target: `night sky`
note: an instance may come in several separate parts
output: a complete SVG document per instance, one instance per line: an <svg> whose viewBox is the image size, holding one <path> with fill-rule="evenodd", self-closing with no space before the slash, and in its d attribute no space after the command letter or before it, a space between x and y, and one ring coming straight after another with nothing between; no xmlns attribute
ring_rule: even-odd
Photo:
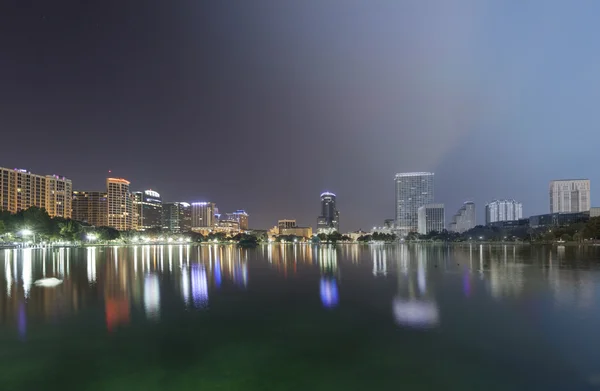
<svg viewBox="0 0 600 391"><path fill-rule="evenodd" d="M316 225L320 192L327 190L337 193L342 231L366 229L394 217L394 173L409 171L436 172L436 201L446 203L447 219L468 199L476 202L481 223L484 203L494 198L514 198L524 203L524 215L548 213L548 180L581 176L592 180L592 206L600 205L598 145L600 141L600 2L519 1L475 0L455 1L299 0L205 1L195 0L95 1L3 0L0 7L0 166L25 168L40 174L62 174L73 180L75 190L102 190L108 171L132 181L132 191L151 188L161 193L165 201L215 201L221 212L247 209L252 228L269 228L280 218L296 218L301 225Z"/></svg>

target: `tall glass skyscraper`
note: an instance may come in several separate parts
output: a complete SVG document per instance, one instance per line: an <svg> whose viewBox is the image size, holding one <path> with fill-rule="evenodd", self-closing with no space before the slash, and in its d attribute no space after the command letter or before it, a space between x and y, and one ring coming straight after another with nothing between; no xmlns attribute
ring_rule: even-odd
<svg viewBox="0 0 600 391"><path fill-rule="evenodd" d="M152 190L147 190L143 192L134 192L134 211L136 219L136 229L140 230L144 230L153 228L162 227L162 201L159 193Z"/></svg>
<svg viewBox="0 0 600 391"><path fill-rule="evenodd" d="M396 228L400 234L405 235L411 232L416 232L418 229L418 210L420 207L434 202L434 173L426 172L413 172L411 173L398 173L395 177L395 186Z"/></svg>
<svg viewBox="0 0 600 391"><path fill-rule="evenodd" d="M328 192L321 193L321 214L318 218L317 225L317 233L330 233L335 231L339 231L339 213L336 207L336 195L332 193Z"/></svg>

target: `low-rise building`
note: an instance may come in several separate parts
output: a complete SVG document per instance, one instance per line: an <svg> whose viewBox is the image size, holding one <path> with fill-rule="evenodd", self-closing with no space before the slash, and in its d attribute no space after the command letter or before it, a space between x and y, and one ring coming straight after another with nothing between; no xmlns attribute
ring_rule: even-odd
<svg viewBox="0 0 600 391"><path fill-rule="evenodd" d="M540 215L533 216L529 217L529 224L531 228L546 227L554 227L568 225L583 222L587 222L590 217L590 212L579 212L577 213L556 213Z"/></svg>
<svg viewBox="0 0 600 391"><path fill-rule="evenodd" d="M292 235L300 237L304 237L309 238L313 236L313 232L312 227L294 227L292 228L280 228L279 231L279 235Z"/></svg>

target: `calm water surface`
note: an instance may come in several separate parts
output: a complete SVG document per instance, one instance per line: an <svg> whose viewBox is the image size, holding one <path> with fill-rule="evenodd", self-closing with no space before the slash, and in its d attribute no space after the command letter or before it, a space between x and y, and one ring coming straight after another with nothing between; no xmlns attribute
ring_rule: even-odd
<svg viewBox="0 0 600 391"><path fill-rule="evenodd" d="M271 245L248 250L229 246L184 246L179 245L35 250L0 250L0 390L54 389L59 390L402 390L577 390L600 389L600 247L467 246L463 247L358 245L324 246L296 245ZM65 281L56 287L36 287L35 280L51 276Z"/></svg>

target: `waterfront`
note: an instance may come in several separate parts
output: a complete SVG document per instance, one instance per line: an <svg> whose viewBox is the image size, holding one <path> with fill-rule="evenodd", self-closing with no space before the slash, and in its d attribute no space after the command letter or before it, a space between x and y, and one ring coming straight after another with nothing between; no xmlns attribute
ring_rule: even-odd
<svg viewBox="0 0 600 391"><path fill-rule="evenodd" d="M360 245L321 246L272 244L244 250L233 246L195 246L181 245L0 250L0 382L4 391L49 387L62 390L199 389L409 389L504 390L508 389L581 390L600 385L600 354L594 341L600 325L600 249L596 247L491 246L397 245ZM53 288L35 286L34 281L44 277L57 277L64 282Z"/></svg>

